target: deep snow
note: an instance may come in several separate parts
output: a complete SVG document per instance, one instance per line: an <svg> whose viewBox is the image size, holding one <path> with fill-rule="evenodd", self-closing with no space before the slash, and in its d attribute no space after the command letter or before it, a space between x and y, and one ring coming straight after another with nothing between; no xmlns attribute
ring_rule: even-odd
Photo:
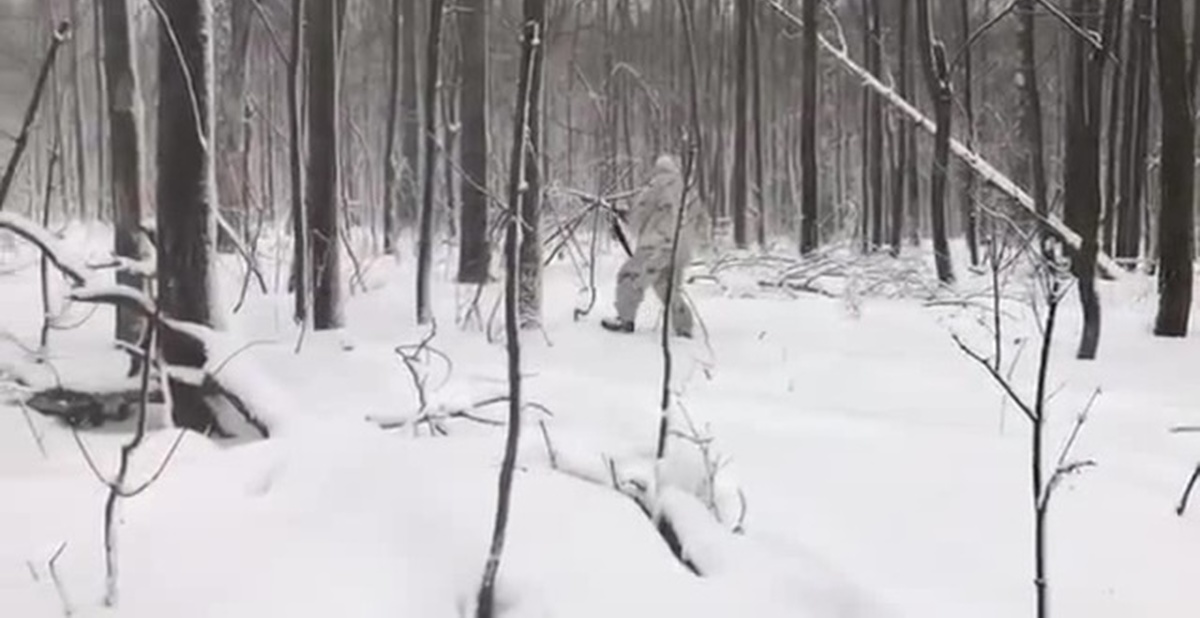
<svg viewBox="0 0 1200 618"><path fill-rule="evenodd" d="M560 456L602 469L608 456L624 471L636 471L653 447L661 366L652 300L647 304L639 333L626 338L602 332L595 321L607 310L616 260L605 259L598 277L601 295L592 316L575 323L571 312L585 297L568 261L547 270L545 332L525 336L528 395L554 413L529 412L498 601L508 616L1016 616L1032 614L1031 528L1027 423L948 336L959 331L985 352L989 343L963 309L924 307L919 301L860 298L853 303L811 295L769 295L734 277L690 286L710 340L678 343L678 388L686 408L730 463L721 473L722 488L739 487L746 499L745 535L737 536L663 492L663 502L700 545L690 548L712 575L698 580L677 563L633 502L613 491L550 470L538 422L542 419ZM45 561L65 541L57 571L77 615L132 616L458 616L473 602L492 522L502 430L468 421L448 421L449 439L379 429L366 418L402 418L416 413L416 391L394 348L423 338L412 318L409 258L375 262L366 277L369 291L350 297L346 332L307 335L299 355L285 297L252 296L232 324L235 337L256 342L225 365L283 413L284 432L269 441L225 446L189 434L158 485L124 504L120 536L121 602L116 611L101 608L104 576L100 534L104 490L89 472L69 432L47 418L32 417L48 455L43 458L20 409L0 390L0 616L52 616L63 611ZM1153 339L1154 282L1136 277L1103 287L1105 321L1099 361L1073 361L1079 323L1075 299L1067 299L1054 356L1051 456L1095 387L1104 387L1075 451L1100 465L1064 483L1051 509L1050 556L1052 607L1061 616L1192 616L1200 605L1197 513L1177 518L1172 509L1200 451L1200 435L1168 433L1171 426L1199 422L1200 382L1188 376L1200 359L1196 341ZM441 254L435 346L454 362L431 367L430 407L458 405L504 394L503 347L454 322L472 291L451 286ZM76 330L53 332L50 365L67 383L110 389L123 379L124 356L106 343L112 313L102 307ZM30 346L40 321L32 253L6 258L0 280L0 328ZM54 383L53 372L9 340L0 341L0 370L42 385ZM102 470L112 470L128 426L83 433ZM177 433L160 427L137 457L134 478L151 473ZM697 483L695 452L677 448L671 478L680 486ZM236 299L240 270L233 260L223 266L228 297ZM1009 326L1013 338L1031 333L1029 320ZM67 312L80 319L92 310L76 303ZM502 405L477 412L500 420ZM1027 367L1017 373L1023 392L1029 376ZM481 302L485 321L495 295Z"/></svg>

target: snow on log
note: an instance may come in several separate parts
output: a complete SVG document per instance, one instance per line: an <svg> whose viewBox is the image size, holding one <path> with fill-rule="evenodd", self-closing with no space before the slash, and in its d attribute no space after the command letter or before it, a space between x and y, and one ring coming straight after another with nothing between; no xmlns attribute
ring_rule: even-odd
<svg viewBox="0 0 1200 618"><path fill-rule="evenodd" d="M43 253L72 283L71 298L83 302L131 307L164 328L191 339L202 345L206 353L206 361L200 385L225 397L244 420L266 437L280 425L286 411L296 408L281 390L250 361L235 362L247 345L244 341L199 324L165 318L159 314L157 305L148 294L131 287L99 281L94 268L89 267L85 260L68 249L63 242L42 226L16 213L0 212L0 229L7 229L38 247Z"/></svg>
<svg viewBox="0 0 1200 618"><path fill-rule="evenodd" d="M1080 249L1082 242L1082 237L1053 215L1042 216L1037 214L1035 203L1031 195L1012 180L957 139L951 138L950 145L952 153L972 169L985 181L1010 197L1042 223L1044 227L1072 249ZM929 134L936 134L936 123L919 111L916 107L851 59L847 50L835 45L822 35L818 35L819 44L868 87L873 90L914 121ZM1102 252L1097 255L1097 263L1104 273L1113 278L1121 278L1125 271L1109 256ZM770 6L777 13L797 26L803 27L803 21L780 5L778 0L770 0Z"/></svg>

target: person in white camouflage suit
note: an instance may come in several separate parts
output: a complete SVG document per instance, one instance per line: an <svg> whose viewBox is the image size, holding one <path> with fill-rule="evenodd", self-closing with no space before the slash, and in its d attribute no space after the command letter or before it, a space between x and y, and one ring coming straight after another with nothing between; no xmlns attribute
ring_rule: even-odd
<svg viewBox="0 0 1200 618"><path fill-rule="evenodd" d="M675 269L671 268L672 245L678 210L681 206L684 182L678 158L664 153L656 161L650 181L637 198L628 215L629 228L636 236L636 250L620 269L617 280L615 305L616 317L603 319L602 326L612 332L629 333L635 331L635 319L647 287L653 286L658 297L665 302L668 283L674 275L674 289L671 320L676 336L691 338L693 333L693 315L682 297L682 272L691 259L693 241L699 208L688 207L680 234Z"/></svg>

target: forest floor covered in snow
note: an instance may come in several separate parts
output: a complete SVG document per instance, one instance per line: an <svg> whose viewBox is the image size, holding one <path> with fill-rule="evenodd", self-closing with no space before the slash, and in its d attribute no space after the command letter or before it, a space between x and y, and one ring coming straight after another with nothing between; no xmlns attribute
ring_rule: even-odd
<svg viewBox="0 0 1200 618"><path fill-rule="evenodd" d="M647 301L638 333L625 337L600 330L618 260L609 257L598 268L599 299L590 317L572 319L586 295L567 261L546 269L544 327L523 337L528 398L542 406L526 417L508 544L500 571L498 602L504 617L647 616L1004 617L1033 615L1029 424L950 337L955 332L986 354L992 343L976 323L979 312L948 302L934 308L916 298L768 293L747 276L704 277L688 289L705 323L706 337L676 343L676 390L707 444L725 458L719 477L744 495L743 535L717 535L692 551L718 556L702 579L679 563L634 503L616 491L553 470L551 458L592 457L583 467L643 461L654 451L661 369L655 300ZM37 388L61 384L93 391L128 387L127 357L110 344L112 312L75 303L61 319L79 327L53 331L47 363L32 354L41 320L35 256L23 248L0 271L0 472L0 616L110 616L461 616L472 608L491 532L504 429L468 419L443 419L448 436L431 436L432 423L383 431L379 425L415 418L421 397L395 348L421 342L428 330L414 326L411 259L375 261L348 302L345 331L305 334L299 353L287 294L264 296L253 290L230 326L237 353L226 365L283 415L272 439L234 444L186 434L158 482L122 504L118 544L120 598L115 609L105 608L102 530L105 495L69 429L55 420L21 410L17 378ZM1132 277L1102 284L1104 326L1099 361L1073 360L1081 320L1074 295L1065 301L1051 368L1050 453L1052 458L1095 389L1102 388L1073 452L1098 465L1064 482L1050 511L1049 560L1052 608L1061 616L1184 618L1200 608L1200 512L1176 516L1174 506L1200 454L1200 433L1171 433L1172 426L1200 424L1200 344L1153 338L1154 281ZM475 290L449 284L449 254L441 253L434 297L439 327L430 344L451 360L422 365L429 411L459 409L506 394L504 345L484 335L496 290L481 301L483 328L458 321ZM79 431L100 472L110 472L132 428L128 422ZM152 474L179 434L159 421L136 457L132 479ZM1014 302L1005 341L1028 340L1037 326ZM1021 392L1031 392L1035 345L1029 345L1013 378ZM222 265L228 306L238 295L241 268L233 257ZM503 420L502 404L473 411L480 418ZM977 275L959 286L978 290L986 278ZM678 462L684 484L695 461Z"/></svg>

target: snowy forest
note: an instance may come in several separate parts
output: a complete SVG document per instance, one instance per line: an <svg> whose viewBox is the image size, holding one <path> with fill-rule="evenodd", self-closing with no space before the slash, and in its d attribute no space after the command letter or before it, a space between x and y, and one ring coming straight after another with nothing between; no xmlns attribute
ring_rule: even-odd
<svg viewBox="0 0 1200 618"><path fill-rule="evenodd" d="M0 616L227 617L293 616L542 617L1194 617L1200 610L1200 513L1189 507L1200 472L1200 351L1192 327L1200 156L1200 5L1194 0L0 0Z"/></svg>

